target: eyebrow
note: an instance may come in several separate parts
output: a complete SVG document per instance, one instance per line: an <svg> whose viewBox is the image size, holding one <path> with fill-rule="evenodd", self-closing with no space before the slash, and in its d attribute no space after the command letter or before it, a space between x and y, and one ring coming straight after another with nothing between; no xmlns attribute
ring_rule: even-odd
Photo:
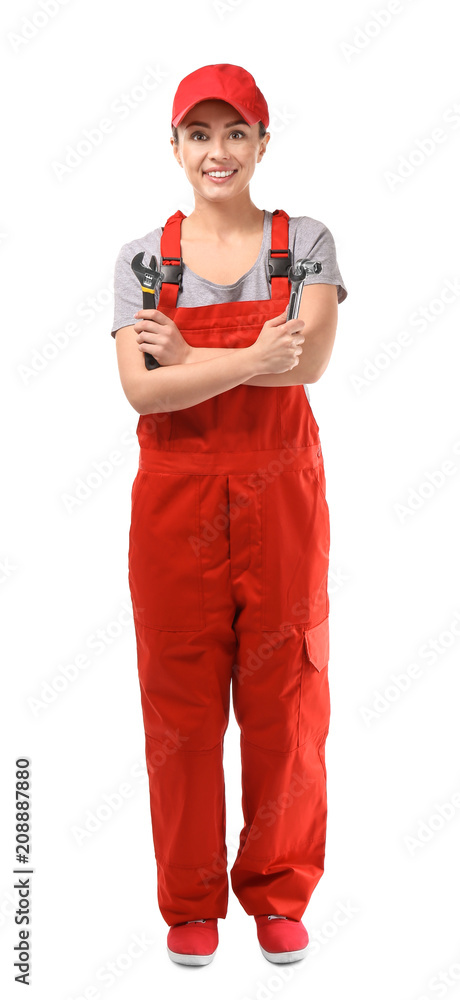
<svg viewBox="0 0 460 1000"><path fill-rule="evenodd" d="M211 128L210 124L199 121L195 121L188 124L185 128L189 128L193 126L199 126L209 128ZM240 120L231 122L226 124L222 127L227 128L233 126L242 124L244 125L248 125L248 123L241 119Z"/></svg>

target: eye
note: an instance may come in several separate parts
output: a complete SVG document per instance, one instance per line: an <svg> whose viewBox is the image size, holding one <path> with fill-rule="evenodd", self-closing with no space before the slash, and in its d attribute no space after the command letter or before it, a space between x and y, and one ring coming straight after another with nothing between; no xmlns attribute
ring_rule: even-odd
<svg viewBox="0 0 460 1000"><path fill-rule="evenodd" d="M197 136L204 135L204 133L203 133L196 132L192 134L191 137L193 139ZM206 136L205 137L206 139Z"/></svg>

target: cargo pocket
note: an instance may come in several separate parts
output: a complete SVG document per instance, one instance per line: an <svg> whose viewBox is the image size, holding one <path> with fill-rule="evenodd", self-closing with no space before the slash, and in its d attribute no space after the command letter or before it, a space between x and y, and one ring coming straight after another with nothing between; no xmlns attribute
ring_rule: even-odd
<svg viewBox="0 0 460 1000"><path fill-rule="evenodd" d="M330 713L330 698L328 672L327 667L329 659L329 616L313 627L303 629L303 657L301 679L299 722L299 746L308 740L316 744L323 772L325 768L324 755L324 744L329 727Z"/></svg>
<svg viewBox="0 0 460 1000"><path fill-rule="evenodd" d="M319 673L328 663L329 659L329 617L326 617L323 621L313 627L304 629L304 643L307 660L311 663Z"/></svg>
<svg viewBox="0 0 460 1000"><path fill-rule="evenodd" d="M131 521L129 535L128 574L134 617L138 622L150 628L180 631L202 629L204 622L200 550L200 522L199 477L159 473L141 470L133 483Z"/></svg>

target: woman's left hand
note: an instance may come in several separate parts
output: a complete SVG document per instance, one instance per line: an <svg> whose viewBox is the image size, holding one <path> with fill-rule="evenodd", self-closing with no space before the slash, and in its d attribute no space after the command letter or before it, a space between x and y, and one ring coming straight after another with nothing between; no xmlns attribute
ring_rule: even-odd
<svg viewBox="0 0 460 1000"><path fill-rule="evenodd" d="M158 309L142 309L137 312L134 318L139 320L133 325L136 332L139 349L150 354L163 366L186 363L192 349L183 337L175 323Z"/></svg>

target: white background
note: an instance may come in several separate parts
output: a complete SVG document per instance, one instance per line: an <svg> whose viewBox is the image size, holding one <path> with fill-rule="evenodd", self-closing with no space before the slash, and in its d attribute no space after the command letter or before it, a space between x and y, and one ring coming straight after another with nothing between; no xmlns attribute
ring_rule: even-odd
<svg viewBox="0 0 460 1000"><path fill-rule="evenodd" d="M17 996L13 967L14 921L14 761L29 754L32 764L32 996L54 1000L82 997L198 997L266 1000L273 996L331 999L349 989L355 997L409 999L460 995L460 948L458 935L460 774L458 725L460 592L458 587L460 430L458 395L460 83L458 73L458 10L454 0L370 3L179 0L168 4L47 0L54 15L43 15L44 0L2 3L1 46L2 127L0 253L3 282L1 609L4 653L2 657L0 942L2 996ZM271 141L250 185L256 207L319 218L331 229L349 298L340 306L336 342L327 372L309 390L323 445L331 523L331 726L326 749L329 803L326 868L303 917L312 941L303 963L272 967L260 953L254 923L231 893L215 962L200 971L173 965L166 953L167 926L158 910L134 634L126 573L131 487L137 467L136 414L121 390L111 329L113 266L122 244L164 223L175 210L192 211L194 195L169 146L172 99L182 76L210 62L233 62L250 70L269 103ZM239 732L232 714L225 744L229 868L234 860L241 826ZM57 166L106 117L114 128L62 177ZM110 473L77 504L67 503L98 466ZM128 958L135 934L148 942L142 957ZM139 90L148 71L160 74L155 90ZM117 972L110 986L100 976L111 961Z"/></svg>

